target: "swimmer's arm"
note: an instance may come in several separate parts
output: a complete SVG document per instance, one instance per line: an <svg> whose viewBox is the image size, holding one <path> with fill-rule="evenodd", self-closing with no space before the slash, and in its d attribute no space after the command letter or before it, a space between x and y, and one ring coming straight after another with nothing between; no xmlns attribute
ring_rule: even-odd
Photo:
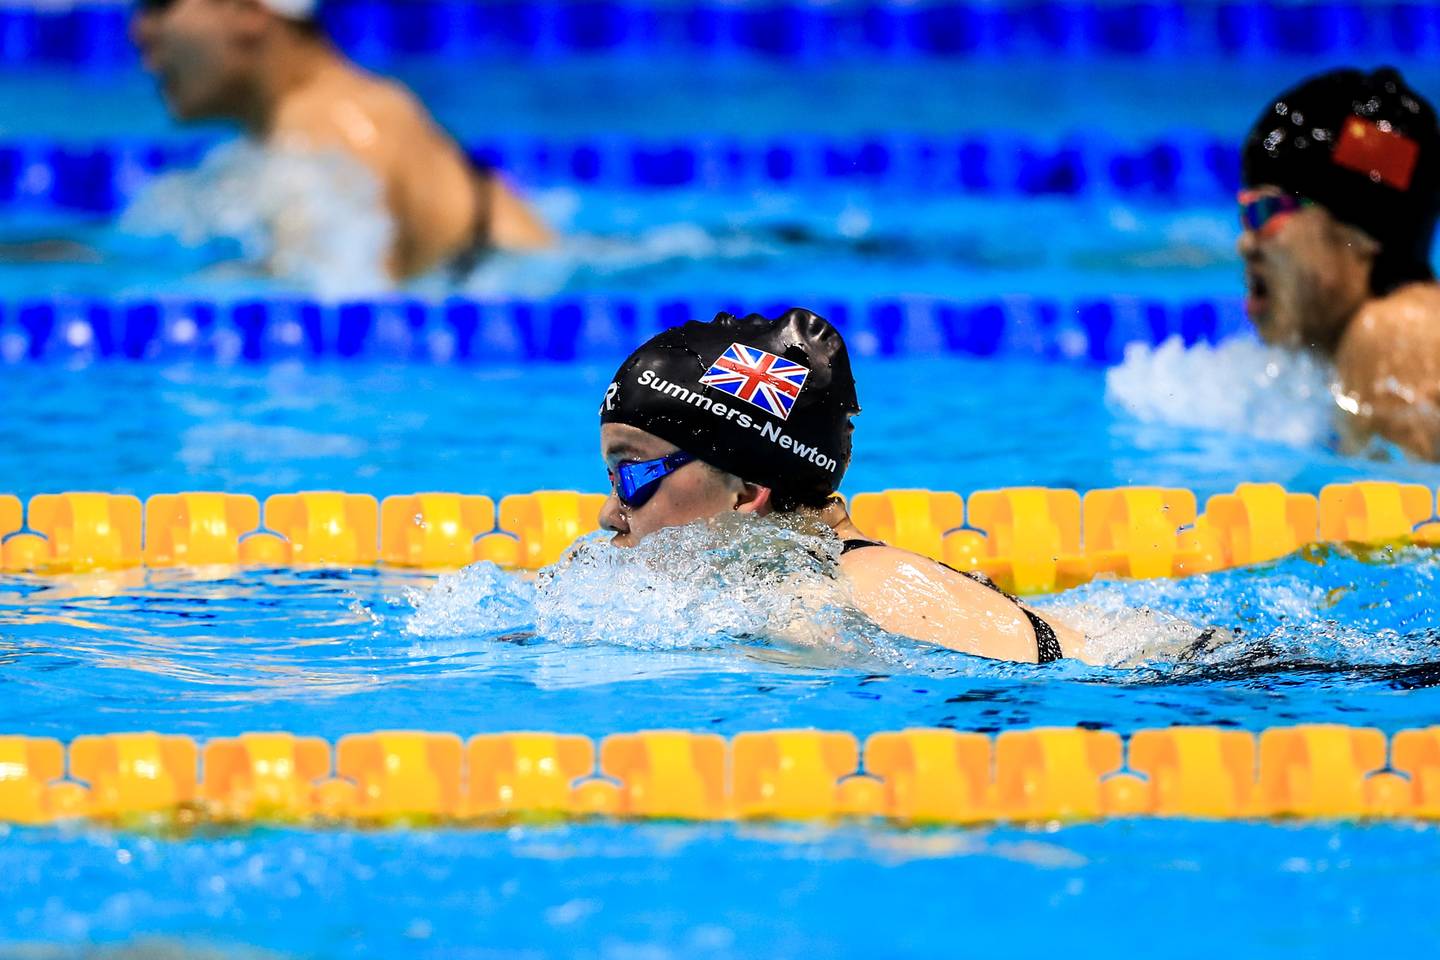
<svg viewBox="0 0 1440 960"><path fill-rule="evenodd" d="M490 212L490 243L498 249L519 252L532 252L546 249L554 245L556 238L548 226L497 172L478 178L480 189L485 190Z"/></svg>
<svg viewBox="0 0 1440 960"><path fill-rule="evenodd" d="M389 184L388 196L397 227L397 259L401 276L425 271L445 260L467 252L478 245L514 252L531 252L552 246L554 238L550 231L498 174L481 175L471 168L469 161L441 130L428 123L417 138L425 143L425 149L412 151L398 159ZM488 236L476 236L477 225L488 226Z"/></svg>
<svg viewBox="0 0 1440 960"><path fill-rule="evenodd" d="M842 558L841 567L849 581L856 606L882 628L895 633L978 656L1010 661L1036 663L1039 655L1033 625L1009 598L933 561L890 547L853 551ZM1084 657L1083 635L1047 616L1067 657Z"/></svg>
<svg viewBox="0 0 1440 960"><path fill-rule="evenodd" d="M1440 318L1430 315L1399 295L1368 305L1353 322L1336 356L1337 370L1344 393L1337 401L1361 433L1375 432L1414 455L1431 461L1440 460L1440 334L1435 330Z"/></svg>

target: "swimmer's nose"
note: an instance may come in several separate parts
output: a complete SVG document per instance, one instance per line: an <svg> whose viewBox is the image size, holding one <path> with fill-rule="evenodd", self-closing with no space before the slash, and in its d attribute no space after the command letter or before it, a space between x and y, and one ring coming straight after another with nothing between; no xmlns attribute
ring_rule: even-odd
<svg viewBox="0 0 1440 960"><path fill-rule="evenodd" d="M158 37L158 28L159 14L157 10L141 5L136 8L130 20L129 27L130 38L143 56L148 56Z"/></svg>
<svg viewBox="0 0 1440 960"><path fill-rule="evenodd" d="M629 527L618 497L612 494L608 496L601 510L599 517L600 524L603 529L622 535L629 532Z"/></svg>
<svg viewBox="0 0 1440 960"><path fill-rule="evenodd" d="M1243 228L1236 242L1236 249L1240 256L1247 259L1255 259L1259 254L1259 238L1257 232Z"/></svg>

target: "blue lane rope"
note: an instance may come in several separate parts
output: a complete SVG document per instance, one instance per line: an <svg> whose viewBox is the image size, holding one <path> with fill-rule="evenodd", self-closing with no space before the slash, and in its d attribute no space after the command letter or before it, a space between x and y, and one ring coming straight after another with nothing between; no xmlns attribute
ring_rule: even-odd
<svg viewBox="0 0 1440 960"><path fill-rule="evenodd" d="M368 62L415 55L462 58L487 55L730 54L783 58L859 55L951 58L1035 54L1050 56L1415 56L1440 48L1440 18L1433 3L1381 0L1369 2L1305 2L1182 0L1175 2L1012 2L761 0L648 0L326 0L323 17L340 46ZM0 62L11 64L62 63L106 66L134 64L135 55L125 35L130 0L77 0L75 4L33 1L0 5Z"/></svg>
<svg viewBox="0 0 1440 960"><path fill-rule="evenodd" d="M325 21L341 45L365 59L418 55L461 57L496 53L727 52L777 57L855 53L945 57L1019 53L1131 55L1194 53L1320 55L1355 54L1419 54L1437 47L1436 12L1432 5L1405 2L1339 3L1207 2L1141 3L829 3L764 0L746 3L525 2L517 0L327 0ZM42 62L109 64L134 62L125 34L126 2L82 2L74 6L8 4L0 8L0 59L12 63Z"/></svg>
<svg viewBox="0 0 1440 960"><path fill-rule="evenodd" d="M1157 344L1178 335L1188 344L1213 343L1248 330L1240 300L1171 302L1125 297L1068 301L1034 297L1012 297L968 303L918 297L857 302L806 296L789 301L742 303L720 298L667 300L596 296L538 301L483 302L457 298L438 302L403 299L326 304L304 299L258 299L224 303L183 298L116 300L61 298L0 302L0 363L105 360L203 360L231 362L320 359L352 359L391 362L482 362L615 360L657 330L718 312L775 314L801 303L836 322L857 354L866 356L1015 355L1062 361L1114 364L1129 343Z"/></svg>
<svg viewBox="0 0 1440 960"><path fill-rule="evenodd" d="M1119 142L1094 131L1045 142L1000 131L939 137L905 134L823 138L785 137L746 140L722 137L657 141L626 138L538 138L491 140L466 145L475 160L504 169L525 185L650 190L697 188L750 190L857 186L976 195L1077 197L1093 195L1125 198L1211 202L1231 197L1239 183L1238 149L1235 142L1197 131L1146 142ZM122 209L148 180L165 171L195 165L215 141L178 139L66 142L21 139L0 141L0 207L110 214Z"/></svg>

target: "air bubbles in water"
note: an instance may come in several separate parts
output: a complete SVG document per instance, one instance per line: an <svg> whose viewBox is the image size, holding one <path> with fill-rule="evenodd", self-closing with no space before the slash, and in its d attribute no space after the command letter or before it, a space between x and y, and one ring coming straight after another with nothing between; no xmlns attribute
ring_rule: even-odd
<svg viewBox="0 0 1440 960"><path fill-rule="evenodd" d="M1107 665L1151 668L1142 679L1195 675L1217 678L1309 669L1371 671L1436 664L1440 629L1431 600L1440 566L1440 553L1415 547L1360 554L1339 546L1299 553L1267 565L1173 580L1097 581L1048 600L1058 617L1085 630L1092 654Z"/></svg>
<svg viewBox="0 0 1440 960"><path fill-rule="evenodd" d="M909 641L886 634L855 609L837 572L840 543L823 523L802 517L763 518L728 513L714 519L659 531L632 549L614 548L603 533L583 539L561 562L541 572L532 583L483 563L440 581L430 593L411 596L416 612L405 629L417 636L488 635L524 627L551 643L614 646L651 651L759 646L811 666L902 661L916 650Z"/></svg>
<svg viewBox="0 0 1440 960"><path fill-rule="evenodd" d="M564 642L592 642L609 639L630 646L649 649L716 645L732 639L786 639L814 645L835 627L833 614L847 606L847 598L835 575L840 543L824 528L807 530L793 517L782 522L729 513L711 520L658 531L632 549L613 549L599 534L580 545L570 556L541 575L537 604L538 626L547 637Z"/></svg>
<svg viewBox="0 0 1440 960"><path fill-rule="evenodd" d="M715 519L660 531L632 549L613 548L602 533L584 539L560 562L531 579L480 563L408 597L415 609L405 628L412 637L458 639L475 647L519 634L548 644L648 652L716 651L812 669L937 670L947 673L1023 669L979 660L884 632L855 608L838 566L840 544L825 526L802 517L768 518L729 514ZM1174 580L1100 581L1040 601L1041 614L1084 632L1088 662L1129 671L1121 678L1143 681L1191 676L1232 677L1295 669L1370 670L1433 664L1440 630L1431 602L1440 565L1440 553L1414 548L1365 557L1337 548L1289 557L1266 566Z"/></svg>
<svg viewBox="0 0 1440 960"><path fill-rule="evenodd" d="M1138 343L1127 346L1123 363L1107 372L1107 399L1142 421L1218 430L1301 447L1331 444L1335 437L1331 368L1309 354L1268 346L1247 338L1235 338L1214 346L1200 343L1187 349L1178 336L1154 348Z"/></svg>
<svg viewBox="0 0 1440 960"><path fill-rule="evenodd" d="M408 589L405 596L415 610L404 628L409 635L426 638L477 637L530 627L534 619L534 584L522 577L504 572L493 563L482 562L470 566L455 574L443 577L427 590Z"/></svg>
<svg viewBox="0 0 1440 960"><path fill-rule="evenodd" d="M1084 634L1084 657L1089 663L1110 667L1131 667L1160 663L1175 663L1186 659L1230 633L1216 628L1203 628L1182 618L1147 607L1132 607L1122 603L1109 602L1102 596L1085 603L1065 607L1056 611L1057 618Z"/></svg>

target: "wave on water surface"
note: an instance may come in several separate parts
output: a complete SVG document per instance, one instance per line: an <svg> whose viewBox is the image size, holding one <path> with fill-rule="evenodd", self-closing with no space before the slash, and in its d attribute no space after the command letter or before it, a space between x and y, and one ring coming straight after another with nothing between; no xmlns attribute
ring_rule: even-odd
<svg viewBox="0 0 1440 960"><path fill-rule="evenodd" d="M504 573L491 564L478 564L441 581L428 592L410 591L415 611L405 630L414 637L492 636L526 630L548 642L573 645L609 645L647 651L712 650L739 645L799 656L807 665L908 665L919 645L881 630L854 608L842 579L836 576L841 543L818 521L800 517L762 519L731 513L712 520L661 530L631 549L612 548L603 532L585 538L563 559L531 580Z"/></svg>
<svg viewBox="0 0 1440 960"><path fill-rule="evenodd" d="M601 534L586 539L566 558L531 581L482 563L408 596L415 610L404 630L417 638L525 636L536 642L617 647L640 651L735 650L809 667L944 672L1027 668L995 664L886 633L856 609L837 570L840 544L827 530L795 518L783 523L736 515L659 532L632 549L613 549ZM1319 548L1264 566L1178 580L1101 581L1031 603L1044 614L1085 632L1089 657L1100 665L1094 672L1072 662L1065 674L1132 682L1302 669L1416 667L1435 661L1440 622L1428 601L1440 561L1432 551L1414 547L1365 557L1343 548Z"/></svg>

